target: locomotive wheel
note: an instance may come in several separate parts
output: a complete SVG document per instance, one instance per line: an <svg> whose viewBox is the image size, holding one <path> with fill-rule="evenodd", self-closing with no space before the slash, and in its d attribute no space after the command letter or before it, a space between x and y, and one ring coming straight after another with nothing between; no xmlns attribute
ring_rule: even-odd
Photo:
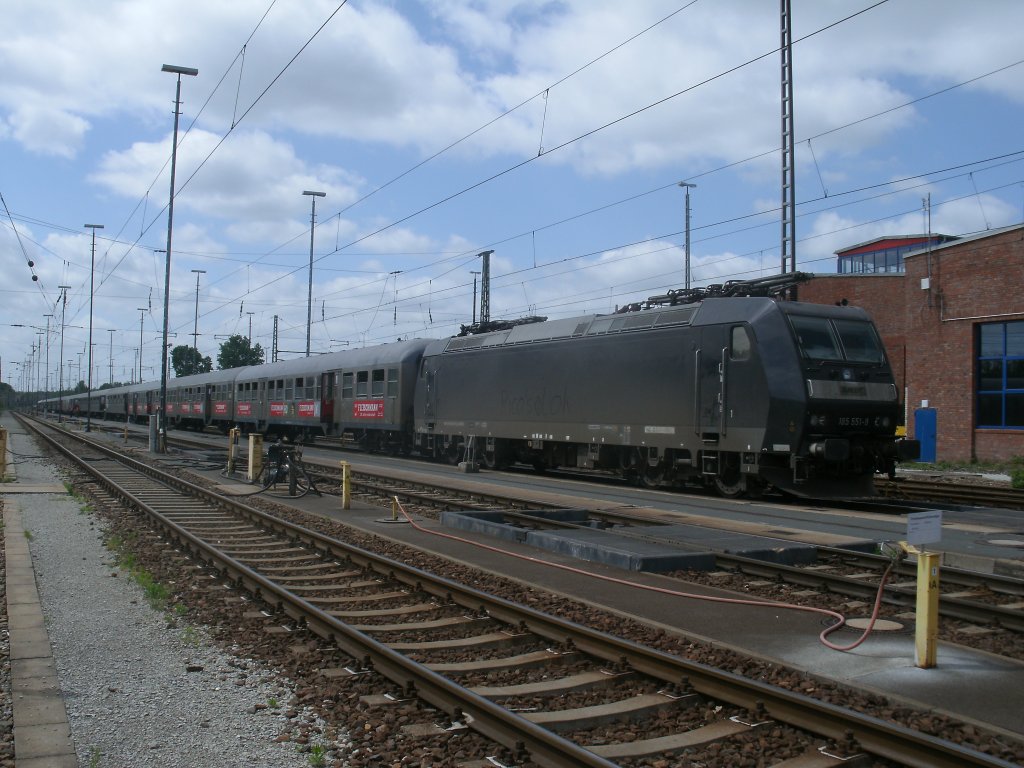
<svg viewBox="0 0 1024 768"><path fill-rule="evenodd" d="M650 488L658 488L662 486L665 475L665 471L663 466L659 464L657 467L641 467L638 473L641 484L645 487Z"/></svg>
<svg viewBox="0 0 1024 768"><path fill-rule="evenodd" d="M747 490L746 478L739 469L739 456L724 454L720 473L714 479L715 488L720 495L727 498L737 498L743 496Z"/></svg>

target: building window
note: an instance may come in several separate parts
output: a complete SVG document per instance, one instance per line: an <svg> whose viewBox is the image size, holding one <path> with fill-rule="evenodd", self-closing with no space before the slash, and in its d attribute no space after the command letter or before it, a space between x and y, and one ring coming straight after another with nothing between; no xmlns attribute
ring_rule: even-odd
<svg viewBox="0 0 1024 768"><path fill-rule="evenodd" d="M976 424L980 428L1024 428L1024 321L978 325L977 342L976 392L977 396Z"/></svg>

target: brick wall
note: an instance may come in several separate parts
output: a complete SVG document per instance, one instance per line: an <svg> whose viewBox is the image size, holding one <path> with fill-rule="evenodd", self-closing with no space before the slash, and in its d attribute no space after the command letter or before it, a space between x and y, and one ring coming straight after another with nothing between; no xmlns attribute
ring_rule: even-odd
<svg viewBox="0 0 1024 768"><path fill-rule="evenodd" d="M937 413L937 457L939 461L1004 460L1024 454L1024 430L974 430L975 328L982 323L1024 319L1024 226L1012 230L954 243L905 259L906 275L822 275L799 287L799 300L831 304L847 299L849 304L863 307L872 315L882 337L908 411L908 435L913 436L913 412L926 400ZM928 277L930 289L922 289L922 279Z"/></svg>

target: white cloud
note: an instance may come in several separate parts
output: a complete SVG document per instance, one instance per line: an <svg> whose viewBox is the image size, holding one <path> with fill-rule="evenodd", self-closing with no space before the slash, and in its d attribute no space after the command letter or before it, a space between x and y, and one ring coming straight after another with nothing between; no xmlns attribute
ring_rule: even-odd
<svg viewBox="0 0 1024 768"><path fill-rule="evenodd" d="M90 124L84 119L67 111L40 105L30 105L26 104L15 109L9 116L10 135L30 151L68 158L73 157L81 146Z"/></svg>
<svg viewBox="0 0 1024 768"><path fill-rule="evenodd" d="M356 199L358 180L343 169L325 164L310 165L298 157L290 143L277 140L262 131L238 131L217 148L220 137L207 131L194 128L179 144L176 178L176 205L215 218L239 222L228 229L237 240L252 242L283 241L295 234L294 218L309 210L309 198L301 194L303 190L324 191L327 196L319 207L322 212L325 202L340 208ZM163 168L172 138L169 133L163 142L135 142L128 150L108 152L101 160L98 169L91 177L93 181L114 192L130 198L141 198L152 188L152 199L161 201L169 184L169 168Z"/></svg>

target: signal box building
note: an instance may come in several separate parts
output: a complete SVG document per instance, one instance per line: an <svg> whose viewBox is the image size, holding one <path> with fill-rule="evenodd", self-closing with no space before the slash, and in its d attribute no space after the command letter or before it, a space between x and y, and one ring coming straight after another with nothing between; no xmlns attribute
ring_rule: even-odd
<svg viewBox="0 0 1024 768"><path fill-rule="evenodd" d="M841 274L819 275L799 288L799 300L820 303L847 303L865 308L875 320L892 363L905 406L907 435L922 441L922 461L1005 461L1024 454L1024 224L962 237L914 236L881 239L837 252ZM902 271L889 270L890 255L899 260Z"/></svg>

